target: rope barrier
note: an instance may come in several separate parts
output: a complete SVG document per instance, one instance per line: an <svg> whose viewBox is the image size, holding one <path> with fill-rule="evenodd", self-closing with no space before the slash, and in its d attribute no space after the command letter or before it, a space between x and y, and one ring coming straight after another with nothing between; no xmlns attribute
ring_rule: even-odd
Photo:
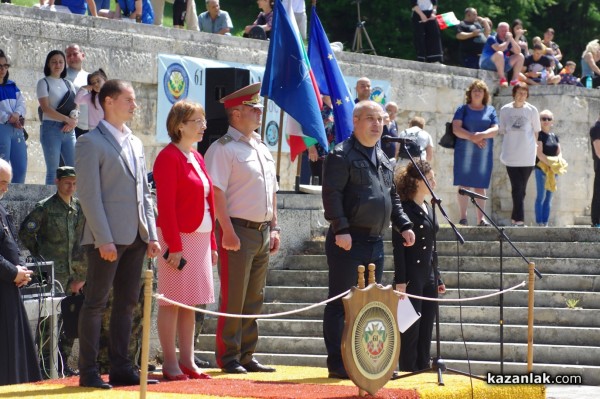
<svg viewBox="0 0 600 399"><path fill-rule="evenodd" d="M245 318L262 319L279 317L294 314L320 306L341 298L350 292L350 290L345 291L345 292L321 302L302 308L284 312L262 315L227 314L227 313L216 312L204 309L200 309L195 307L179 303L167 298L162 294L156 294L152 295L158 300L161 300L177 306L198 312L216 316L220 316L236 318Z"/></svg>
<svg viewBox="0 0 600 399"><path fill-rule="evenodd" d="M471 301L488 298L495 296L501 295L508 292L513 291L520 287L526 286L525 280L519 284L501 291L496 292L481 296L476 297L462 298L453 299L439 298L435 298L423 297L405 293L402 293L402 295L413 298L418 299L431 301L436 302L466 302Z"/></svg>
<svg viewBox="0 0 600 399"><path fill-rule="evenodd" d="M215 316L219 316L237 318L242 318L263 319L280 317L302 312L331 302L343 297L351 291L347 289L347 291L326 300L303 308L282 312L270 314L253 315L235 314L222 313L198 308L180 303L165 297L164 294L152 294L156 299L187 309ZM501 291L496 292L481 296L475 297L451 299L422 297L415 295L403 293L401 294L396 291L394 291L397 295L401 295L412 298L436 302L462 302L475 301L500 295L517 289L526 285L525 280L519 284Z"/></svg>

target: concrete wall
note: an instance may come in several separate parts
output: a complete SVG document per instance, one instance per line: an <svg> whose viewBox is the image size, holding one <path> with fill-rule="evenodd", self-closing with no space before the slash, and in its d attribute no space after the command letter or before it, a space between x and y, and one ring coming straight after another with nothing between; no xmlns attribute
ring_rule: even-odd
<svg viewBox="0 0 600 399"><path fill-rule="evenodd" d="M157 54L164 53L264 65L268 48L267 42L143 25L136 25L75 15L67 15L8 5L0 3L0 45L12 58L11 78L15 80L27 98L28 108L27 128L30 134L28 183L40 183L44 181L45 168L39 140L39 123L36 116L37 101L34 86L41 77L46 54L54 48L63 49L71 42L79 43L86 54L85 70L104 68L110 77L131 80L136 90L139 108L130 127L145 143L149 166L162 146L154 141L157 88ZM450 120L456 107L463 102L465 88L475 78L485 79L493 91L499 90L493 73L344 52L336 55L344 73L353 76L365 76L391 81L391 99L399 104L398 124L405 126L413 115L423 115L436 144L443 131L445 122ZM533 87L529 101L540 109L549 108L554 112L557 122L556 131L560 138L565 157L570 163L568 175L562 178L554 204L552 222L561 225L572 224L578 216L589 214L588 205L591 199L592 169L588 131L600 112L600 92L570 87ZM509 222L511 206L510 188L504 167L496 161L487 209L501 223ZM437 148L434 162L438 177L438 194L452 219L458 220L452 177L452 151ZM296 165L290 164L288 155L282 155L282 190L292 190ZM528 191L526 223L533 223L533 200L535 189L533 177ZM493 104L499 107L510 100L510 89L501 89Z"/></svg>

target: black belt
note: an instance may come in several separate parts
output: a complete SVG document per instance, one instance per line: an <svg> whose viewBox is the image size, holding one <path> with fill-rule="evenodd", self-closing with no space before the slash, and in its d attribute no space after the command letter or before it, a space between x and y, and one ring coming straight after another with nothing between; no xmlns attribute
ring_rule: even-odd
<svg viewBox="0 0 600 399"><path fill-rule="evenodd" d="M231 221L233 224L248 228L253 229L260 231L262 231L266 229L270 226L271 222L270 221L260 222L255 222L239 218L231 218Z"/></svg>
<svg viewBox="0 0 600 399"><path fill-rule="evenodd" d="M374 234L372 233L372 229L368 228L360 227L355 227L351 226L348 230L349 230L350 234L358 238L366 239L367 242L372 242L379 241L383 239L383 236L380 234Z"/></svg>

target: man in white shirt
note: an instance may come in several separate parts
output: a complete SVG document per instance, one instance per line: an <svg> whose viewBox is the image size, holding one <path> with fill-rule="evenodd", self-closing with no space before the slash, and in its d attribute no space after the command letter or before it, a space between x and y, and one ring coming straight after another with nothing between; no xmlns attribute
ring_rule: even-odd
<svg viewBox="0 0 600 399"><path fill-rule="evenodd" d="M85 58L85 54L80 48L78 44L73 43L69 45L65 49L67 64L67 74L66 78L72 82L75 87L76 92L83 86L87 86L87 78L90 73L82 69L82 65ZM78 124L75 129L76 137L77 137L89 130L88 119L88 108L87 104L80 104L79 107L80 114L78 120Z"/></svg>

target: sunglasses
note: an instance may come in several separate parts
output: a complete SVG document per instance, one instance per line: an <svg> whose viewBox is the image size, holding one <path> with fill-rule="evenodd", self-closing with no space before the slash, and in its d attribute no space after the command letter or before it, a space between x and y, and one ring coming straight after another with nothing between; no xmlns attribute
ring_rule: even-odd
<svg viewBox="0 0 600 399"><path fill-rule="evenodd" d="M542 116L541 121L548 122L553 120L553 118L543 117Z"/></svg>

